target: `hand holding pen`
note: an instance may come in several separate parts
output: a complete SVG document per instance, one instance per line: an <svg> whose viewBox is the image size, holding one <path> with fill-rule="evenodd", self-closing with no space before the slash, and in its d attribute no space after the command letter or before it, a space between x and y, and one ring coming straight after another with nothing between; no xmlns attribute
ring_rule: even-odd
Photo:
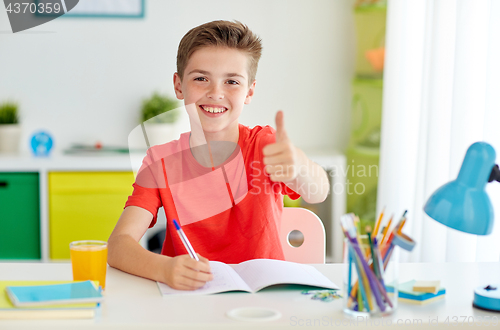
<svg viewBox="0 0 500 330"><path fill-rule="evenodd" d="M200 288L207 282L212 280L213 276L210 269L209 260L195 253L195 252L187 237L175 219L174 218L174 223L180 238L189 254L172 257L167 260L166 271L166 278L165 283L174 289L183 290L194 290Z"/></svg>

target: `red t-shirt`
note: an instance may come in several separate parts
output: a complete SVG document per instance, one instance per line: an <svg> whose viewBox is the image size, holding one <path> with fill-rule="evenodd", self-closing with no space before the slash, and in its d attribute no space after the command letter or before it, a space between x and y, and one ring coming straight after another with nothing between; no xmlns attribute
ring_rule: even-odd
<svg viewBox="0 0 500 330"><path fill-rule="evenodd" d="M264 170L262 149L266 145L275 142L275 131L271 126L249 128L240 124L238 145L232 144L230 156L222 164L211 167L204 167L197 162L189 146L189 133L182 134L179 140L150 148L137 175L133 193L129 198L125 206L136 206L146 209L154 215L150 228L156 223L158 209L163 206L166 214L167 222L167 231L161 254L175 256L187 253L174 227L173 219L177 219L196 252L210 260L215 260L227 263L238 263L255 258L284 259L278 235L281 221L284 193L297 200L300 196L282 183L272 182ZM215 147L211 144L213 154Z"/></svg>

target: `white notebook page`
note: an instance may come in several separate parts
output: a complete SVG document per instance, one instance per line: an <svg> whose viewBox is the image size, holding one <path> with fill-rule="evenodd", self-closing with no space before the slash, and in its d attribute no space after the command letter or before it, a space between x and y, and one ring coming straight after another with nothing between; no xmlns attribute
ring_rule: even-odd
<svg viewBox="0 0 500 330"><path fill-rule="evenodd" d="M214 293L239 290L251 292L252 291L248 285L241 279L231 266L217 261L209 261L214 278L212 281L208 282L200 289L190 291L186 290L176 290L165 284L157 281L157 283L160 290L163 295L195 295L210 294Z"/></svg>
<svg viewBox="0 0 500 330"><path fill-rule="evenodd" d="M312 266L308 265L277 260L261 259L256 259L247 261L234 266L234 268L241 278L246 282L253 292L259 291L261 289L268 286L278 284L296 284L318 286L334 289L339 289L336 285Z"/></svg>

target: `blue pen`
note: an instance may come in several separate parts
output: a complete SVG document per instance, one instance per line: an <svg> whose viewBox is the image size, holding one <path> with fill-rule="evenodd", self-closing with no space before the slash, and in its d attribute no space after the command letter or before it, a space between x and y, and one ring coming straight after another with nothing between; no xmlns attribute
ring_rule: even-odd
<svg viewBox="0 0 500 330"><path fill-rule="evenodd" d="M184 233L180 226L174 218L173 221L173 222L182 241L186 249L191 257L197 261L199 261L199 259L190 243L188 239Z"/></svg>

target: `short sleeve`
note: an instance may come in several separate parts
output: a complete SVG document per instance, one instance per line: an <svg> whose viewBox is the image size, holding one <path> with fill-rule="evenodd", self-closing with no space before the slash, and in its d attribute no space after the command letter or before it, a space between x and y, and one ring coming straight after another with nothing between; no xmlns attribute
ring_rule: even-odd
<svg viewBox="0 0 500 330"><path fill-rule="evenodd" d="M148 150L148 155L144 158L142 166L139 170L134 184L133 185L134 189L132 195L128 197L125 207L132 206L140 207L152 213L153 219L149 227L153 227L157 220L157 214L158 210L162 205L159 189L160 188L158 184L162 180L158 180L161 170L158 161L154 162Z"/></svg>
<svg viewBox="0 0 500 330"><path fill-rule="evenodd" d="M148 211L153 214L153 219L149 227L153 227L156 223L158 210L162 205L158 189L152 188L146 188L134 183L133 185L134 189L132 195L128 197L128 199L125 205L125 208L129 206L135 206L140 207Z"/></svg>
<svg viewBox="0 0 500 330"><path fill-rule="evenodd" d="M283 183L281 183L282 189L282 194L284 195L288 195L289 198L293 200L296 200L301 197L300 194L299 194L287 186Z"/></svg>

